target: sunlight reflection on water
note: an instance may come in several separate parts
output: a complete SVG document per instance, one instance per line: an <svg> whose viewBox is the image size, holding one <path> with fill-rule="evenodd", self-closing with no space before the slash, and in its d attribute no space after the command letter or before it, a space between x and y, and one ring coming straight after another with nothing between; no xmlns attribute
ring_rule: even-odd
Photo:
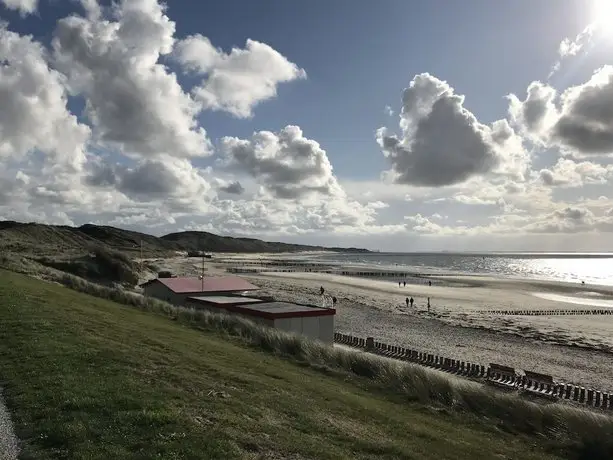
<svg viewBox="0 0 613 460"><path fill-rule="evenodd" d="M563 258L550 256L537 256L533 255L526 257L519 255L468 255L444 253L440 254L383 254L379 253L367 254L327 254L315 256L318 261L323 262L363 265L389 269L405 268L415 272L430 272L435 271L458 272L472 274L486 274L502 276L574 282L584 281L589 284L613 285L613 256L600 258L584 257Z"/></svg>

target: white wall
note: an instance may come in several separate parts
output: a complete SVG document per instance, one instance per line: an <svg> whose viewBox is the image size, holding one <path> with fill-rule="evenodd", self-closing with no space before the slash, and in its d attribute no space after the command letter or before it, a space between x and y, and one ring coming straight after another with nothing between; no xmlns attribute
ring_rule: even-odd
<svg viewBox="0 0 613 460"><path fill-rule="evenodd" d="M274 327L284 331L301 334L311 338L319 340L328 343L333 343L334 333L334 315L325 315L327 316L304 317L286 318L276 319L274 322Z"/></svg>

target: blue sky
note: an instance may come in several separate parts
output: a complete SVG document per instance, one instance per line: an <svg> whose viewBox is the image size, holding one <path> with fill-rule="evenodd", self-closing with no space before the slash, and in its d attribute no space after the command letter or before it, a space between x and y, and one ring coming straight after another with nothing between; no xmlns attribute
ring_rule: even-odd
<svg viewBox="0 0 613 460"><path fill-rule="evenodd" d="M48 182L51 176L35 178L26 167L6 173L6 181L28 176L10 187L14 196L37 197L19 212L8 209L0 217L80 224L90 221L130 227L155 233L191 228L288 240L357 244L401 251L410 239L421 249L443 249L461 243L469 248L486 238L492 249L510 245L524 250L551 241L550 233L565 246L569 238L585 250L585 232L606 233L608 205L603 204L608 184L609 150L586 153L579 141L558 132L567 114L560 96L569 87L581 88L610 61L613 39L591 29L587 36L577 36L595 23L595 2L559 0L496 2L477 0L461 2L388 0L378 3L346 0L299 2L274 1L170 2L164 10L153 0L137 0L138 24L175 25L163 33L174 45L156 60L181 86L183 102L193 99L198 108L187 117L206 131L209 152L192 153L188 163L168 145L159 152L145 141L145 133L113 133L113 115L104 122L104 101L114 101L116 84L103 89L90 68L85 75L74 44L65 36L58 49L51 44L69 13L80 15L92 35L88 44L103 43L109 37L95 35L102 20L121 25L121 18L108 9L99 17L87 16L78 1L40 0L0 0L0 17L8 23L7 30L22 39L29 34L45 49L42 59L59 86L66 113L78 116L78 148L87 158L61 184ZM206 93L222 106L199 100L194 91L217 71L235 81L249 81L239 64L222 64L233 48L245 49L248 38L269 47L250 61L249 76L272 83L273 93L251 100L251 117L222 105L232 96L210 93L225 90L226 81ZM434 137L423 138L427 132L405 131L399 126L403 91L424 71L430 76L413 90L415 97L430 84L438 85L449 107L458 102L451 94L466 96L459 106L435 120L430 113L401 118L414 127L429 120ZM287 148L276 153L275 164L258 157L255 133L269 131L278 136L288 124L302 130ZM181 55L181 42L196 34L218 49L217 63L197 75L188 65L210 65ZM551 110L549 133L544 130L545 115L528 127L526 91L535 80L558 93L552 100L541 94L533 103ZM434 122L462 122L466 110L476 121L476 133L487 138L482 157L464 146L455 128ZM3 156L7 163L30 155L48 161L62 152L48 139ZM85 63L92 66L135 65L136 59L115 40L115 52ZM541 224L558 215L564 221L566 208L584 210L582 222L564 222L545 230ZM179 120L165 118L163 111L176 101L164 95L157 131L170 123L169 136L181 129ZM308 177L295 146L308 141L312 151L313 175ZM137 192L145 166L156 162L158 188L149 185ZM152 107L137 105L129 110L144 110L140 119L132 118L134 126L149 126L145 120L157 120ZM172 177L185 186L188 175L194 183L180 194L172 187L159 187L159 182ZM250 141L250 158L238 157L239 146L227 138ZM487 144L500 130L513 135L506 144ZM224 184L240 182L243 194L223 194ZM70 179L83 188L80 200L68 196ZM139 85L134 69L125 68L126 85ZM518 95L515 116L510 114L508 94ZM562 55L560 44L566 39L576 48ZM278 68L264 60L276 51ZM185 203L199 200L207 204L194 209ZM144 189L157 192L155 198L143 198ZM100 181L103 167L111 183ZM381 137L377 143L377 129L389 128ZM483 190L493 189L488 197L477 197ZM63 197L45 202L52 192ZM518 218L499 223L512 212ZM3 61L14 60L5 49ZM95 201L105 193L105 205ZM120 1L116 11L128 10ZM86 100L92 112L83 112ZM525 217L537 213L534 223ZM542 198L537 210L529 208ZM456 158L447 164L445 154Z"/></svg>

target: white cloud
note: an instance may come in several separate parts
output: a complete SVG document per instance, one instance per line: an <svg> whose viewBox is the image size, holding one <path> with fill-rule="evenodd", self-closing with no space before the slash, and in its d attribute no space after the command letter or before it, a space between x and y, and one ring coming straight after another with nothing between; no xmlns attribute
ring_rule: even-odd
<svg viewBox="0 0 613 460"><path fill-rule="evenodd" d="M515 210L498 216L488 225L465 225L456 220L456 225L443 225L433 222L433 215L429 218L419 214L405 217L405 224L408 231L415 233L440 237L459 236L506 236L510 235L524 237L534 234L548 234L552 235L565 234L587 233L602 230L609 231L613 230L613 217L607 213L596 214L586 207L562 205L550 211L535 215Z"/></svg>
<svg viewBox="0 0 613 460"><path fill-rule="evenodd" d="M597 30L596 24L589 24L573 39L566 37L561 41L558 47L558 54L559 58L553 66L548 77L551 78L560 69L563 62L568 59L579 54L592 44L594 35Z"/></svg>
<svg viewBox="0 0 613 460"><path fill-rule="evenodd" d="M87 126L78 123L76 117L69 113L66 107L66 95L61 74L49 68L44 48L29 36L21 36L8 30L0 24L0 62L4 62L0 69L0 159L14 158L22 160L33 151L41 152L52 162L79 170L85 161L84 148L90 133Z"/></svg>
<svg viewBox="0 0 613 460"><path fill-rule="evenodd" d="M404 92L400 126L402 130L402 138L389 133L385 127L377 130L377 141L393 168L387 174L397 183L434 187L451 185L464 182L472 177L498 172L522 177L528 161L520 140L506 121L501 120L489 126L480 123L473 114L463 106L465 96L457 95L447 83L429 74L416 75Z"/></svg>
<svg viewBox="0 0 613 460"><path fill-rule="evenodd" d="M577 55L585 46L589 44L594 34L595 30L595 26L590 24L585 28L573 39L568 38L564 38L560 43L558 49L558 53L561 58L564 58Z"/></svg>
<svg viewBox="0 0 613 460"><path fill-rule="evenodd" d="M180 86L175 75L157 61L162 57L171 53L174 43L175 23L166 16L163 8L156 0L123 0L113 8L111 18L99 17L100 11L95 9L96 3L90 0L88 4L89 17L70 16L58 22L53 41L55 64L66 76L71 94L84 96L86 103L86 114L94 129L95 139L101 145L116 148L126 155L149 158L161 155L171 155L182 158L209 155L212 149L204 129L198 126L195 117L201 108Z"/></svg>
<svg viewBox="0 0 613 460"><path fill-rule="evenodd" d="M227 54L220 49L213 46L208 38L201 35L192 35L178 42L176 47L175 56L187 69L207 77L192 91L196 99L207 109L227 111L237 117L244 118L253 116L253 109L257 104L276 96L278 84L306 78L306 71L290 61L277 51L268 45L248 38L244 49L234 48Z"/></svg>
<svg viewBox="0 0 613 460"><path fill-rule="evenodd" d="M544 144L548 139L549 132L559 116L554 102L556 97L556 93L555 89L538 81L534 81L528 86L526 99L521 101L513 94L508 95L509 105L509 114L512 124L520 129L520 132L527 136L534 142Z"/></svg>
<svg viewBox="0 0 613 460"><path fill-rule="evenodd" d="M38 0L0 0L8 9L17 10L23 15L31 14L37 11L38 4Z"/></svg>
<svg viewBox="0 0 613 460"><path fill-rule="evenodd" d="M576 162L570 159L561 158L557 162L551 169L542 169L539 173L541 180L547 185L553 186L576 187L581 187L586 184L607 184L613 177L613 165L602 165L588 161Z"/></svg>
<svg viewBox="0 0 613 460"><path fill-rule="evenodd" d="M225 158L225 166L248 174L258 180L265 189L277 198L294 199L313 193L324 195L340 195L344 194L333 173L332 166L326 153L316 141L305 138L299 127L289 125L278 132L262 131L254 133L251 139L244 140L233 137L222 137L220 149Z"/></svg>

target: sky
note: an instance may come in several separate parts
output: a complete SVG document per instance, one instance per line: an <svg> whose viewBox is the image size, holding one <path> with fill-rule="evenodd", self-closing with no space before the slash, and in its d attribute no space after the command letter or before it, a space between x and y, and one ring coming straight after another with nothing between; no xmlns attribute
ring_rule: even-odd
<svg viewBox="0 0 613 460"><path fill-rule="evenodd" d="M196 2L187 0L0 0L0 219L78 226L87 223L116 226L158 235L187 230L309 244L364 247L384 251L613 251L613 0L418 1L414 0L314 0L307 2L277 0Z"/></svg>

